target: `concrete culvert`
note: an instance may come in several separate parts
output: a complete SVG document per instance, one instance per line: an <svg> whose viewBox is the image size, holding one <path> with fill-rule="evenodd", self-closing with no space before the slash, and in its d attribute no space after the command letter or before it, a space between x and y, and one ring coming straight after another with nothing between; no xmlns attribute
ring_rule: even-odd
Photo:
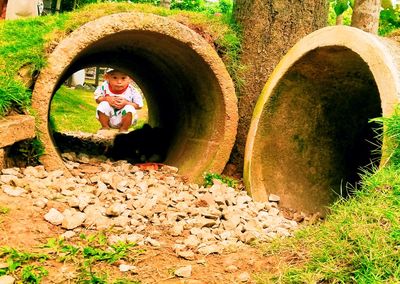
<svg viewBox="0 0 400 284"><path fill-rule="evenodd" d="M338 26L324 28L313 33L302 39L291 49L274 70L262 92L254 111L246 145L244 179L248 190L256 201L268 200L269 194L280 195L282 207L305 211L326 213L326 207L340 195L346 195L349 187L354 188L359 180L360 168L367 166L378 165L383 162L380 151L384 147L377 137L377 125L368 122L373 118L390 115L398 102L399 88L399 79L398 58L394 55L400 51L396 43L350 27ZM374 149L380 153L374 155Z"/></svg>
<svg viewBox="0 0 400 284"><path fill-rule="evenodd" d="M59 155L48 125L49 108L53 95L64 81L75 72L81 69L93 66L109 66L123 70L133 77L142 90L148 104L149 124L154 127L163 127L170 135L169 147L164 163L178 167L181 174L185 175L192 181L199 181L204 171L217 172L222 171L229 157L235 139L238 119L237 108L237 101L232 80L226 70L225 66L213 48L197 33L173 20L151 14L135 13L122 13L104 17L86 24L75 31L59 43L48 59L47 67L42 71L35 85L32 104L38 113L40 136L45 145L45 155L40 159L47 169L52 169L65 167Z"/></svg>

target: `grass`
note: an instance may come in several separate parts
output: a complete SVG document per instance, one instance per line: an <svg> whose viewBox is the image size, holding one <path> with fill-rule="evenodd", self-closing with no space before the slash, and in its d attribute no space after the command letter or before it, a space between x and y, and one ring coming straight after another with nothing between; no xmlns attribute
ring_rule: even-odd
<svg viewBox="0 0 400 284"><path fill-rule="evenodd" d="M141 282L132 279L120 278L122 274L114 271L113 266L116 262L121 261L132 263L138 255L142 254L143 250L136 248L136 243L130 243L122 242L111 245L107 245L107 237L102 233L90 235L81 234L78 239L73 242L68 242L63 239L48 239L46 244L31 251L23 251L8 247L0 247L0 262L7 264L5 268L0 268L0 276L5 275L11 275L16 278L18 283L41 283L49 273L54 265L54 261L63 264L70 264L74 266L77 273L72 283L128 283L137 284Z"/></svg>
<svg viewBox="0 0 400 284"><path fill-rule="evenodd" d="M50 115L53 127L54 130L59 132L74 131L79 131L91 133L96 133L100 126L100 125L95 116L96 112L96 103L93 96L93 91L91 91L80 89L71 89L65 86L61 86L61 87L54 96L51 104Z"/></svg>

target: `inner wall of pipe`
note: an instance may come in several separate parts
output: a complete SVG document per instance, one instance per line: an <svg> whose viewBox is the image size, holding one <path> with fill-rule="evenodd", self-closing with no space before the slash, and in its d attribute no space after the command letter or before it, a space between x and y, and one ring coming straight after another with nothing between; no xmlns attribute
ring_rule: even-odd
<svg viewBox="0 0 400 284"><path fill-rule="evenodd" d="M124 31L107 36L90 45L79 53L60 77L55 90L71 75L78 70L92 66L110 66L124 70L132 77L142 90L148 104L149 124L154 127L164 127L167 131L169 148L165 163L172 165L179 165L180 170L185 171L195 170L199 160L209 159L214 149L218 146L224 130L224 103L219 84L213 72L200 56L185 44L168 36L157 33L145 31Z"/></svg>
<svg viewBox="0 0 400 284"><path fill-rule="evenodd" d="M379 165L380 153L374 154L376 150L380 151L376 130L377 126L368 120L382 115L380 97L374 78L367 65L358 54L344 47L331 47L316 48L309 52L294 64L281 79L273 91L261 117L254 150L253 164L260 164L264 167L257 167L258 174L253 175L261 177L258 181L253 181L255 185L265 188L267 192L279 194L286 207L295 207L301 204L311 212L319 211L321 204L329 204L340 195L345 196L356 186L362 168L373 165Z"/></svg>

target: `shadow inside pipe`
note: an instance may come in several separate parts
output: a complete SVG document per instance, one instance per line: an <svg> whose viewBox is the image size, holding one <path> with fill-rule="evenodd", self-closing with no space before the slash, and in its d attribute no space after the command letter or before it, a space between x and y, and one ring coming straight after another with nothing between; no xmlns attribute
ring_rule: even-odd
<svg viewBox="0 0 400 284"><path fill-rule="evenodd" d="M263 165L258 175L268 192L279 194L285 207L296 208L311 212L319 211L340 196L347 197L360 181L361 169L379 166L380 160L380 142L376 130L377 126L368 121L382 115L380 96L373 75L366 64L359 55L344 47L331 46L316 49L309 52L296 62L279 81L272 93L261 117L255 144L254 163Z"/></svg>

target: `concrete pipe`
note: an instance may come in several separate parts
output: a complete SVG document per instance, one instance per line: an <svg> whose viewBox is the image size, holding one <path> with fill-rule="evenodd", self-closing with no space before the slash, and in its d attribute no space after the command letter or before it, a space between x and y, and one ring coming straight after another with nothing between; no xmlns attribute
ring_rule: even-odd
<svg viewBox="0 0 400 284"><path fill-rule="evenodd" d="M38 114L40 137L45 146L45 153L40 160L48 169L65 168L49 130L49 108L53 95L64 81L75 72L81 69L94 66L108 66L123 70L133 77L142 90L148 104L149 124L165 128L170 135L169 147L165 163L179 168L180 172L192 181L199 181L204 171L217 172L222 171L228 159L235 140L238 118L236 97L233 83L222 61L212 47L198 34L187 27L171 19L150 14L136 13L122 13L104 17L88 23L74 31L65 39L60 42L49 57L47 67L42 70L34 88L32 105Z"/></svg>
<svg viewBox="0 0 400 284"><path fill-rule="evenodd" d="M368 121L373 118L390 115L398 102L400 93L398 45L388 39L381 38L354 28L342 26L324 28L312 33L301 40L289 51L274 70L263 90L256 104L246 144L244 178L247 188L256 201L268 200L269 194L275 194L280 196L282 207L309 212L317 212L326 213L327 205L331 204L337 196L348 194L347 190L354 188L359 180L360 168L373 164L376 166L383 162L380 151L384 146L377 137L377 126Z"/></svg>

